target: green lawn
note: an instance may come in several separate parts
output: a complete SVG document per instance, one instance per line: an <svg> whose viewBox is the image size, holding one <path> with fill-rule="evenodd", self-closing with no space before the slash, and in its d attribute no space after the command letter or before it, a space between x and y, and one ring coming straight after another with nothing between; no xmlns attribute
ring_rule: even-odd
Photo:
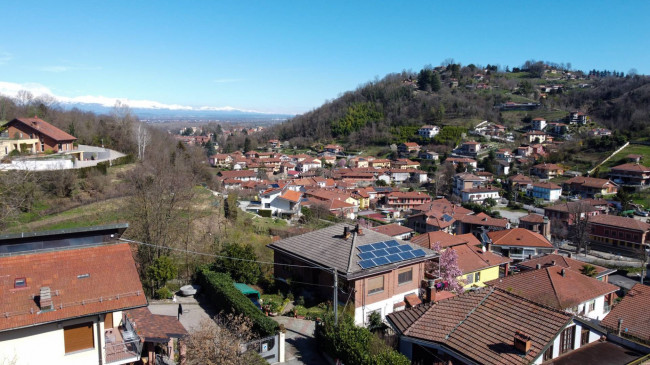
<svg viewBox="0 0 650 365"><path fill-rule="evenodd" d="M600 173L608 172L612 167L622 164L627 162L625 156L632 154L636 154L644 156L641 161L642 164L647 166L650 165L650 146L642 145L635 145L631 144L617 154L610 158L607 162L600 166Z"/></svg>

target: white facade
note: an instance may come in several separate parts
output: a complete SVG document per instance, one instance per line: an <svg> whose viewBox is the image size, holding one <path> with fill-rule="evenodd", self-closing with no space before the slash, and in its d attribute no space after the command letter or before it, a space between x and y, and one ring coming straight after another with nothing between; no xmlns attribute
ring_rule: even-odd
<svg viewBox="0 0 650 365"><path fill-rule="evenodd" d="M499 193L498 189L493 191L482 191L476 192L462 191L461 196L462 202L474 202L481 203L488 198L492 198L496 200L500 199Z"/></svg>
<svg viewBox="0 0 650 365"><path fill-rule="evenodd" d="M532 129L541 131L542 130L546 127L547 123L546 120L542 119L533 119L532 122Z"/></svg>
<svg viewBox="0 0 650 365"><path fill-rule="evenodd" d="M555 189L551 189L537 186L533 185L532 189L528 192L535 198L539 198L548 201L553 202L559 200L562 192L562 188Z"/></svg>
<svg viewBox="0 0 650 365"><path fill-rule="evenodd" d="M404 297L411 294L418 295L418 289L413 289L413 290L397 294L390 298L370 304L358 307L355 308L355 324L358 326L367 326L367 318L372 312L379 311L382 320L389 314L394 312L394 304L404 301Z"/></svg>
<svg viewBox="0 0 650 365"><path fill-rule="evenodd" d="M436 136L439 132L440 131L439 127L427 125L422 127L418 130L418 134L422 137L427 138L432 138Z"/></svg>
<svg viewBox="0 0 650 365"><path fill-rule="evenodd" d="M598 297L580 304L576 307L572 309L566 311L587 317L591 319L602 320L609 312L609 308L606 312L605 305L605 296L600 296Z"/></svg>

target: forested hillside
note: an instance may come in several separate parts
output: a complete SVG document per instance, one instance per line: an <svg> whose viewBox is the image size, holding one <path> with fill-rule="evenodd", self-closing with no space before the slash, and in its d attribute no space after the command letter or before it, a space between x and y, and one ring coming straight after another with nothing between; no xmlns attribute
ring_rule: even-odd
<svg viewBox="0 0 650 365"><path fill-rule="evenodd" d="M647 122L650 118L650 78L646 76L628 75L613 71L568 71L564 65L528 61L521 68L498 70L496 66L478 67L473 65L463 66L453 63L438 67L426 67L418 73L405 71L388 75L380 80L367 83L317 108L273 128L264 137L275 137L301 147L334 140L355 147L396 143L415 138L418 127L424 124L451 125L469 128L484 120L502 124L511 129L521 128L522 113L512 113L500 110L499 105L510 101L518 103L540 103L539 107L524 114L530 118L541 115L562 116L572 110L578 110L588 114L594 122L608 128L637 136L650 135ZM449 141L439 138L438 143L444 144Z"/></svg>

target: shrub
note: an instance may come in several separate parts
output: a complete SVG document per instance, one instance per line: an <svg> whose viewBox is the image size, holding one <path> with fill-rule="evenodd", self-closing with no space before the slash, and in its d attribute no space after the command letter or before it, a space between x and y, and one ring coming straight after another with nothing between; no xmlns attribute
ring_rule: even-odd
<svg viewBox="0 0 650 365"><path fill-rule="evenodd" d="M299 296L296 302L296 305L301 306L305 306L305 301L304 296Z"/></svg>
<svg viewBox="0 0 650 365"><path fill-rule="evenodd" d="M257 211L260 216L270 218L272 215L272 210L268 209L261 209Z"/></svg>
<svg viewBox="0 0 650 365"><path fill-rule="evenodd" d="M242 314L253 321L253 331L262 337L277 333L278 324L274 321L263 314L246 296L236 289L232 280L228 274L212 272L206 267L202 267L198 269L197 276L198 281L211 302L220 310L236 314Z"/></svg>
<svg viewBox="0 0 650 365"><path fill-rule="evenodd" d="M155 291L155 297L158 299L168 299L172 298L173 294L167 287L163 287Z"/></svg>

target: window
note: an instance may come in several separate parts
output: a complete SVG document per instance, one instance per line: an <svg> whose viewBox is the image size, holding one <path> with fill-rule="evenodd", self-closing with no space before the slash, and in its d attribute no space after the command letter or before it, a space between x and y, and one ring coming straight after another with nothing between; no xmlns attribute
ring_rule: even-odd
<svg viewBox="0 0 650 365"><path fill-rule="evenodd" d="M376 293L381 292L384 290L384 278L385 277L381 276L379 277L371 278L367 280L368 291L368 295Z"/></svg>
<svg viewBox="0 0 650 365"><path fill-rule="evenodd" d="M471 284L473 283L474 275L475 274L467 274L465 277L465 283L466 285Z"/></svg>
<svg viewBox="0 0 650 365"><path fill-rule="evenodd" d="M26 287L26 278L22 277L23 278L16 278L14 282L14 288L21 288Z"/></svg>
<svg viewBox="0 0 650 365"><path fill-rule="evenodd" d="M93 323L91 322L79 324L65 327L63 328L64 333L65 353L69 353L87 349L94 348Z"/></svg>
<svg viewBox="0 0 650 365"><path fill-rule="evenodd" d="M413 278L413 270L412 268L402 269L398 271L398 285L411 282Z"/></svg>
<svg viewBox="0 0 650 365"><path fill-rule="evenodd" d="M60 142L58 145L58 151L62 151L62 145Z"/></svg>
<svg viewBox="0 0 650 365"><path fill-rule="evenodd" d="M590 312L595 310L595 300L592 300L589 304L588 311L589 309L589 313Z"/></svg>
<svg viewBox="0 0 650 365"><path fill-rule="evenodd" d="M589 328L585 327L582 327L581 330L581 335L580 346L583 346L589 343L589 335L590 333Z"/></svg>
<svg viewBox="0 0 650 365"><path fill-rule="evenodd" d="M546 361L552 359L553 355L553 344L551 344L551 346L544 352L543 357L543 361Z"/></svg>
<svg viewBox="0 0 650 365"><path fill-rule="evenodd" d="M563 354L573 349L574 345L575 330L576 326L572 326L568 328L567 328L561 333L560 338L560 354Z"/></svg>
<svg viewBox="0 0 650 365"><path fill-rule="evenodd" d="M474 280L475 282L479 282L480 280L480 272L476 272L474 275Z"/></svg>

